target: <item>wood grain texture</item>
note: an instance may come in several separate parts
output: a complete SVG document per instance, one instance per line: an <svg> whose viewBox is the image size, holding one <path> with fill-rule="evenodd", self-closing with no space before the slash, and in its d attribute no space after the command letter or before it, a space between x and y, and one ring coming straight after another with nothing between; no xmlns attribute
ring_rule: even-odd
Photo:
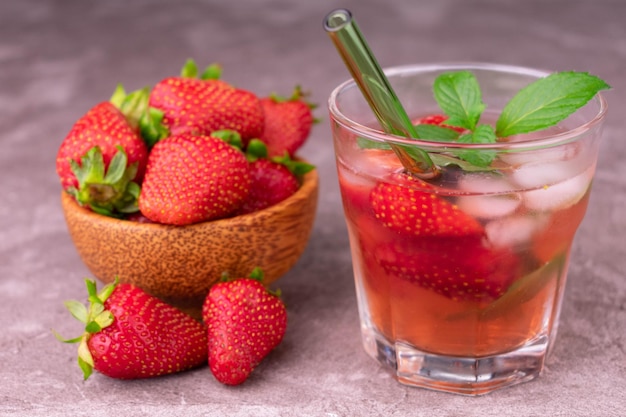
<svg viewBox="0 0 626 417"><path fill-rule="evenodd" d="M185 226L176 226L140 223L102 216L79 206L70 195L62 191L61 202L69 233L81 258L91 272L102 282L112 282L117 275L122 282L129 282L162 299L185 310L198 310L211 285L220 279L224 272L231 277L246 276L257 266L263 268L265 285L270 284L290 270L304 251L314 222L318 195L318 176L315 170L306 175L300 189L288 199L264 210L240 216Z"/></svg>

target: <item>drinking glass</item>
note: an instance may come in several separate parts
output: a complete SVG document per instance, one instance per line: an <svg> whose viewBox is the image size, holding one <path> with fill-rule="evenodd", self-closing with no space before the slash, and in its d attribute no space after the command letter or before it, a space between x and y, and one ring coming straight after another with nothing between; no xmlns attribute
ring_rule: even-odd
<svg viewBox="0 0 626 417"><path fill-rule="evenodd" d="M602 126L608 104L600 94L558 125L538 132L513 136L493 144L476 145L405 138L383 132L354 80L338 85L328 100L338 176L350 244L364 349L372 358L391 370L397 380L407 385L476 396L538 377L556 337L573 239L586 211L595 170ZM480 123L494 123L503 107L524 85L549 74L538 70L503 65L471 64L410 65L386 69L385 73L412 121L439 113L432 91L434 79L443 72L470 70L480 84L486 108ZM407 174L389 144L405 148L417 147L429 153L442 172L436 180L421 180ZM494 157L489 169L468 169L458 157L476 150Z"/></svg>

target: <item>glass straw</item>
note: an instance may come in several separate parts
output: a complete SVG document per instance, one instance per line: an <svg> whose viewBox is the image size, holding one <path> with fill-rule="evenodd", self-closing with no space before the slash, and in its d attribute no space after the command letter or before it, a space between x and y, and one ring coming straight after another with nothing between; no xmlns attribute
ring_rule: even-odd
<svg viewBox="0 0 626 417"><path fill-rule="evenodd" d="M350 11L343 9L336 9L328 14L324 20L324 27L334 44L355 81L385 132L396 135L411 138L418 138L416 130L377 61L371 52ZM436 178L440 172L426 151L418 148L395 144L389 144L406 170L422 179Z"/></svg>

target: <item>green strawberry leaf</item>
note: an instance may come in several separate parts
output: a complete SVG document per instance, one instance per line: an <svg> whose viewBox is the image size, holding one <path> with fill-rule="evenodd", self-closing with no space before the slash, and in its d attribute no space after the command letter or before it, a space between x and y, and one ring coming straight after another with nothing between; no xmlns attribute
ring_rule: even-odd
<svg viewBox="0 0 626 417"><path fill-rule="evenodd" d="M212 64L208 66L207 66L203 72L200 76L200 79L205 80L216 80L220 79L222 73L222 69L220 65L218 64Z"/></svg>
<svg viewBox="0 0 626 417"><path fill-rule="evenodd" d="M259 139L253 137L249 142L246 148L246 157L249 162L253 162L258 159L263 158L267 158L268 154L267 147L265 143Z"/></svg>
<svg viewBox="0 0 626 417"><path fill-rule="evenodd" d="M251 272L249 276L249 278L254 279L260 282L263 282L264 274L263 270L259 267L255 267Z"/></svg>
<svg viewBox="0 0 626 417"><path fill-rule="evenodd" d="M475 129L477 123L485 107L482 98L480 87L474 75L469 71L446 72L438 76L433 85L433 90L435 99L443 111L447 114L449 118L445 123L449 125L462 127L471 130Z"/></svg>
<svg viewBox="0 0 626 417"><path fill-rule="evenodd" d="M198 68L196 63L193 59L189 58L185 63L181 70L180 75L181 77L188 78L197 78L198 76Z"/></svg>
<svg viewBox="0 0 626 417"><path fill-rule="evenodd" d="M551 74L528 85L518 92L505 106L496 124L496 132L499 137L503 137L540 130L554 125L563 120L585 104L600 91L611 87L599 78L588 73L571 71Z"/></svg>
<svg viewBox="0 0 626 417"><path fill-rule="evenodd" d="M88 312L85 305L75 300L69 300L64 302L65 306L72 316L81 322L86 323L88 319Z"/></svg>
<svg viewBox="0 0 626 417"><path fill-rule="evenodd" d="M315 166L306 162L295 160L291 158L289 154L287 152L282 156L275 156L270 159L272 161L283 165L297 177L302 177L307 173L315 169Z"/></svg>
<svg viewBox="0 0 626 417"><path fill-rule="evenodd" d="M83 372L84 380L87 380L93 371L94 363L93 358L87 344L86 338L83 337L79 345L78 350L78 362L79 366Z"/></svg>
<svg viewBox="0 0 626 417"><path fill-rule="evenodd" d="M80 205L90 207L94 212L111 217L121 217L121 213L132 213L138 211L138 199L140 192L139 185L131 181L136 175L138 168L138 163L136 162L127 166L127 157L123 147L118 146L118 150L110 162L106 172L103 156L101 151L97 146L90 149L81 159L80 165L70 160L71 168L79 183L78 188L68 190Z"/></svg>
<svg viewBox="0 0 626 417"><path fill-rule="evenodd" d="M244 149L243 148L243 142L241 136L238 131L227 129L222 129L224 130L219 130L211 132L211 136L222 140L234 147L240 150Z"/></svg>
<svg viewBox="0 0 626 417"><path fill-rule="evenodd" d="M140 132L147 146L151 148L160 140L170 135L169 129L162 123L164 115L164 112L158 109L149 106L147 110L139 119L139 126Z"/></svg>
<svg viewBox="0 0 626 417"><path fill-rule="evenodd" d="M123 177L125 172L128 159L126 154L122 147L118 145L118 150L110 161L109 166L103 179L103 183L112 185L120 181Z"/></svg>

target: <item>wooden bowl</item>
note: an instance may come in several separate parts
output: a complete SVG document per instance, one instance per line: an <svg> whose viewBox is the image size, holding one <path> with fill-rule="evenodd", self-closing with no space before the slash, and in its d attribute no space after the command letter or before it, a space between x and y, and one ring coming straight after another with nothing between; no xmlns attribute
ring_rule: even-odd
<svg viewBox="0 0 626 417"><path fill-rule="evenodd" d="M294 195L272 207L250 214L185 226L173 226L121 220L97 214L79 206L71 196L62 191L61 202L70 235L81 258L93 275L105 283L112 282L117 275L120 281L133 283L151 294L196 316L209 289L225 273L232 277L247 276L257 266L264 270L264 284L271 284L292 268L305 249L313 224L317 206L318 188L318 173L314 170L305 175L302 186Z"/></svg>

